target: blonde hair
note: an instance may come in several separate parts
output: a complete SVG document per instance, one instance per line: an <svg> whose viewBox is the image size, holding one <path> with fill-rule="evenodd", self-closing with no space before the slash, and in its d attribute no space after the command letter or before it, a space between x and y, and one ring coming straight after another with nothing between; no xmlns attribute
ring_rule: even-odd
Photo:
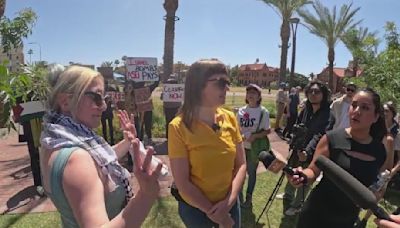
<svg viewBox="0 0 400 228"><path fill-rule="evenodd" d="M86 67L76 66L72 66L63 71L61 69L59 65L53 65L49 70L50 73L48 79L51 89L50 95L48 101L48 110L59 112L60 111L60 107L57 101L58 94L64 93L71 94L72 98L70 104L70 110L72 115L75 116L78 106L80 100L88 86L95 80L98 79L104 80L101 74L91 69Z"/></svg>
<svg viewBox="0 0 400 228"><path fill-rule="evenodd" d="M222 62L217 59L201 59L192 64L189 69L186 77L185 84L185 91L184 101L182 106L181 111L183 117L183 121L187 128L191 130L193 120L198 108L201 104L202 100L200 99L202 92L206 85L208 79L212 76L216 74L223 74L228 75L227 70L225 66Z"/></svg>

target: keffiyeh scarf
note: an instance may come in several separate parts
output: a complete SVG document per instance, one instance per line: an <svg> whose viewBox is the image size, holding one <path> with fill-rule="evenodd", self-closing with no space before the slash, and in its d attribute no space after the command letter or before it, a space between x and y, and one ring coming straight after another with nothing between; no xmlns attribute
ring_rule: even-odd
<svg viewBox="0 0 400 228"><path fill-rule="evenodd" d="M41 144L45 149L50 150L72 147L78 147L88 151L91 156L101 169L102 173L109 177L116 185L121 185L125 188L126 198L128 201L133 195L129 182L130 173L118 163L118 159L114 150L103 138L97 135L90 129L84 125L76 123L71 117L54 112L48 112L43 118L43 131L41 137Z"/></svg>

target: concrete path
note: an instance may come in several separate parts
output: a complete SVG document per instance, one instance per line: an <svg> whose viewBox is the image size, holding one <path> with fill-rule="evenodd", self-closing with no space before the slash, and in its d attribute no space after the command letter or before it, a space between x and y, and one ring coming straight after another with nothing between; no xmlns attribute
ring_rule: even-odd
<svg viewBox="0 0 400 228"><path fill-rule="evenodd" d="M48 197L39 197L36 193L36 189L33 185L33 180L30 167L30 160L26 143L18 143L18 134L14 132L9 135L0 139L0 214L39 212L43 212L56 211L56 209ZM286 157L288 153L288 144L279 138L275 133L271 133L269 137L271 142L272 149ZM166 139L155 139L157 156L161 159L169 166L169 161L168 156ZM169 196L169 187L172 181L172 176L170 175L160 182L161 188L160 197ZM260 162L257 172L264 172L265 170L264 166ZM133 184L134 189L137 189L137 183L134 179ZM122 160L122 164L126 163Z"/></svg>

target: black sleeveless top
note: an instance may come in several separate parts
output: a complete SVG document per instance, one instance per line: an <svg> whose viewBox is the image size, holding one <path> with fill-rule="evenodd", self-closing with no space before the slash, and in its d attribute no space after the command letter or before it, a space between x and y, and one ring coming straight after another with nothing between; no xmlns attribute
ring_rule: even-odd
<svg viewBox="0 0 400 228"><path fill-rule="evenodd" d="M358 216L359 208L332 182L324 176L321 181L310 194L303 208L298 221L297 228L307 228L322 227L343 228L352 227ZM329 143L330 159L351 174L367 187L368 187L376 180L380 170L386 159L386 151L384 146L381 142L374 140L368 144L361 144L355 141L346 133L345 129L337 129L326 133ZM358 152L373 157L372 161L364 161L349 155L350 151Z"/></svg>

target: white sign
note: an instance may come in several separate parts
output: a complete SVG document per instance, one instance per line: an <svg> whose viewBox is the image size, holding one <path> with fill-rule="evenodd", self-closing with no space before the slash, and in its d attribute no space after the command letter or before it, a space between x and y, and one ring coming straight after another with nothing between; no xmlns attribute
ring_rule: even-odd
<svg viewBox="0 0 400 228"><path fill-rule="evenodd" d="M136 81L138 82L143 81L159 81L159 77L157 69L157 58L141 57L129 57L126 59L127 79L127 80Z"/></svg>
<svg viewBox="0 0 400 228"><path fill-rule="evenodd" d="M184 93L184 84L164 84L163 91L163 101L166 102L181 102L183 101Z"/></svg>

